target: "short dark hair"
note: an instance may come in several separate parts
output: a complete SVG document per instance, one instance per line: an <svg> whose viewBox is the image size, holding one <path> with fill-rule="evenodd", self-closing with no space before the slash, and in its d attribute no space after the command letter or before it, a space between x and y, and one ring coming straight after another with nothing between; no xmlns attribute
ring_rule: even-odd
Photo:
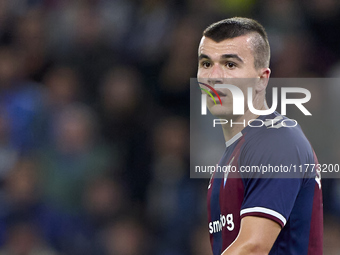
<svg viewBox="0 0 340 255"><path fill-rule="evenodd" d="M237 17L226 19L217 22L212 24L203 31L203 36L207 37L213 40L218 43L224 40L233 38L248 34L254 33L253 40L254 62L255 68L269 67L270 53L270 48L267 35L265 30L263 26L255 20L249 18Z"/></svg>

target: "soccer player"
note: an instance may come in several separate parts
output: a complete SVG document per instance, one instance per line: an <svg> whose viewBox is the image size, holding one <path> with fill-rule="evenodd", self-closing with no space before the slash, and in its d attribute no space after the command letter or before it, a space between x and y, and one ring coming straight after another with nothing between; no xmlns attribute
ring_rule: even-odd
<svg viewBox="0 0 340 255"><path fill-rule="evenodd" d="M207 106L212 115L222 119L230 119L237 123L246 123L250 120L258 119L248 126L226 124L222 125L223 132L226 143L226 149L218 165L233 167L239 171L223 173L220 177L216 173L212 176L208 188L208 224L213 255L242 254L294 254L298 255L307 254L322 254L323 238L323 217L321 184L320 175L314 171L297 171L298 178L279 178L273 173L267 173L263 176L257 172L240 173L241 166L294 166L298 167L305 164L318 164L317 159L310 144L304 135L299 125L292 127L287 127L287 118L276 112L266 116L254 115L245 104L244 115L233 115L232 95L229 89L216 89L221 100L221 104L215 95L216 105L211 98L207 98ZM255 20L237 17L220 21L209 26L204 32L199 45L198 54L199 63L197 76L199 81L205 80L207 85L213 88L218 84L223 84L223 78L253 78L254 83L236 82L235 85L242 90L247 103L247 88L251 83L252 91L252 102L255 109L260 110L268 109L265 98L266 87L271 72L269 68L270 50L266 33L263 27ZM294 62L294 56L286 56L291 58Z"/></svg>

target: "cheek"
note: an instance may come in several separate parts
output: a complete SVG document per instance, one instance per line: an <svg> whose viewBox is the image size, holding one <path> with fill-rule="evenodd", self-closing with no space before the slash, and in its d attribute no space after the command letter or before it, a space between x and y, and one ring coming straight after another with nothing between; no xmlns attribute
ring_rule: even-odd
<svg viewBox="0 0 340 255"><path fill-rule="evenodd" d="M198 68L197 75L198 78L206 78L207 76L206 77L207 74L206 69Z"/></svg>
<svg viewBox="0 0 340 255"><path fill-rule="evenodd" d="M258 74L253 65L253 63L249 64L246 68L243 69L244 77L249 78L254 78L258 77Z"/></svg>

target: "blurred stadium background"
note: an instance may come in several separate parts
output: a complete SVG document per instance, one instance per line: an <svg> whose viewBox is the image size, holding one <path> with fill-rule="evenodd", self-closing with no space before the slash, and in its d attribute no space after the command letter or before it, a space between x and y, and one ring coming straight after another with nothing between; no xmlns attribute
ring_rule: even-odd
<svg viewBox="0 0 340 255"><path fill-rule="evenodd" d="M267 29L272 50L272 77L336 77L340 75L340 2L336 0L172 0L0 0L0 254L41 255L58 254L87 255L189 255L210 254L206 215L206 189L208 180L189 179L189 78L197 75L197 48L203 29L212 22L232 16L247 16L259 20ZM324 86L311 94L319 96L313 108L320 113L322 109L332 109L334 124L320 125L314 132L304 129L323 163L339 162L340 150L338 123L340 88ZM325 212L325 255L340 254L340 181L335 178L323 181Z"/></svg>

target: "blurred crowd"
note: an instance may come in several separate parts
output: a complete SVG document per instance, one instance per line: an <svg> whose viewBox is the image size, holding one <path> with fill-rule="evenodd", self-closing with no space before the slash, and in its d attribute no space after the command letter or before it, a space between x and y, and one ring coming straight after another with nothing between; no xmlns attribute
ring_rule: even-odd
<svg viewBox="0 0 340 255"><path fill-rule="evenodd" d="M195 77L197 69L197 48L203 29L214 21L234 16L247 16L259 20L267 29L272 50L272 77L336 77L340 75L340 2L336 0L147 0L0 0L0 254L35 255L63 254L68 255L191 255L210 254L206 213L206 191L208 180L189 179L189 91L190 77ZM335 179L324 180L325 228L325 254L339 254L340 222L340 182ZM315 133L306 133L321 161L339 163L340 153L339 137L336 126L322 125ZM339 106L340 88L326 86L315 92L319 98L314 110L333 109L336 116Z"/></svg>

